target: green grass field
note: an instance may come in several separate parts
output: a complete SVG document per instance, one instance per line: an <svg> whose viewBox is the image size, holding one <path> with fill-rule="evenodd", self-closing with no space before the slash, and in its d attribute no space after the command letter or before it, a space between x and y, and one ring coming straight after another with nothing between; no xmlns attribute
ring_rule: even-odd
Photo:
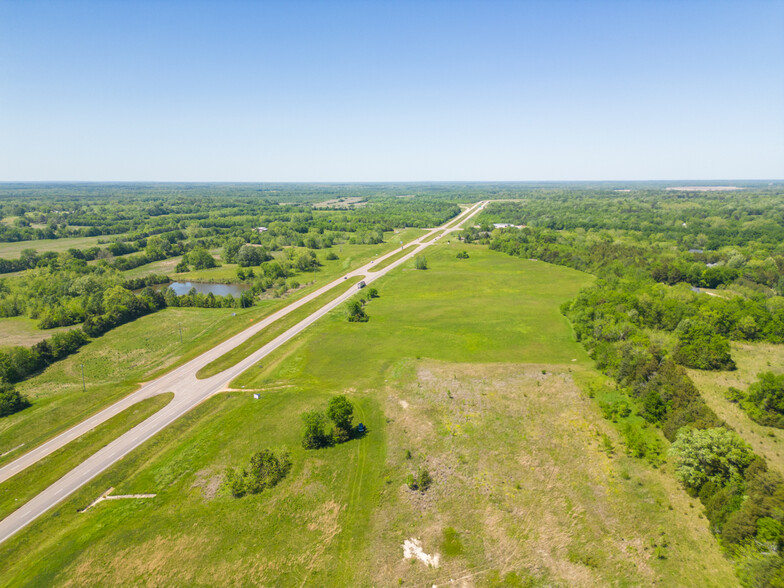
<svg viewBox="0 0 784 588"><path fill-rule="evenodd" d="M699 501L687 496L669 473L624 456L617 433L574 382L594 372L557 307L592 280L586 274L542 263L521 260L478 247L437 245L428 251L429 270L397 269L374 284L382 296L368 303L369 323L348 323L339 308L234 383L263 391L258 401L248 392L225 393L209 400L0 547L1 585L209 585L307 586L441 585L452 579L465 586L576 585L735 586L732 570L700 515ZM366 436L331 448L308 452L300 447L300 412L323 407L333 394L347 394L356 407L356 418L369 428ZM251 454L266 446L290 449L294 467L282 484L260 494L235 500L219 489L226 466L243 466ZM105 502L85 513L77 513L112 485L118 493L157 493L155 500ZM403 541L418 538L425 552L442 555L437 569L403 557ZM427 493L409 491L403 481L419 467L427 467L435 481ZM616 447L609 451L601 441L604 433ZM461 249L469 250L470 260L455 259Z"/></svg>
<svg viewBox="0 0 784 588"><path fill-rule="evenodd" d="M109 243L122 236L114 235L103 235L101 236L64 238L60 239L46 239L38 240L0 243L0 258L10 259L14 259L18 258L23 250L28 249L32 249L38 252L52 251L57 252L66 251L71 248L80 249L84 249L100 245L103 243Z"/></svg>

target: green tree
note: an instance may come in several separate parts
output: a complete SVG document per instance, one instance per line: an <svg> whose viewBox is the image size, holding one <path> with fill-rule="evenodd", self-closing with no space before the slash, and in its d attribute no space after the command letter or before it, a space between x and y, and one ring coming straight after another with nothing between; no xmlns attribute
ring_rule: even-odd
<svg viewBox="0 0 784 588"><path fill-rule="evenodd" d="M685 428L680 431L675 441L670 448L669 453L676 461L676 476L688 488L699 491L705 483L712 482L720 487L732 483L741 482L744 471L755 458L750 446L743 441L736 432L720 427L706 429L697 429Z"/></svg>
<svg viewBox="0 0 784 588"><path fill-rule="evenodd" d="M428 269L427 259L423 256L417 256L415 260L415 268L418 270L424 270Z"/></svg>
<svg viewBox="0 0 784 588"><path fill-rule="evenodd" d="M265 248L252 245L243 245L239 250L236 257L237 263L242 267L257 266L271 258Z"/></svg>
<svg viewBox="0 0 784 588"><path fill-rule="evenodd" d="M317 449L325 446L329 443L325 430L327 420L325 415L321 412L317 410L313 410L302 414L302 418L304 425L302 444L305 449Z"/></svg>
<svg viewBox="0 0 784 588"><path fill-rule="evenodd" d="M225 263L236 263L237 255L240 249L245 243L244 239L239 237L235 237L227 240L224 244L222 257Z"/></svg>
<svg viewBox="0 0 784 588"><path fill-rule="evenodd" d="M353 416L354 408L351 402L345 396L341 395L330 399L327 409L326 414L329 419L333 421L336 431L332 434L337 442L345 442L350 438L350 434L353 427Z"/></svg>
<svg viewBox="0 0 784 588"><path fill-rule="evenodd" d="M217 263L210 253L203 247L195 247L188 255L188 263L198 270L212 268L217 266Z"/></svg>
<svg viewBox="0 0 784 588"><path fill-rule="evenodd" d="M369 320L369 316L366 313L362 304L360 300L353 300L348 303L347 308L347 314L349 322L366 322Z"/></svg>

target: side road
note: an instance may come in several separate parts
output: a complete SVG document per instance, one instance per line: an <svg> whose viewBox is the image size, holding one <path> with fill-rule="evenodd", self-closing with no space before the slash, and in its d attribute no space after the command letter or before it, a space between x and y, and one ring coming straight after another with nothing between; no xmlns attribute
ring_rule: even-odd
<svg viewBox="0 0 784 588"><path fill-rule="evenodd" d="M48 488L0 522L0 544L157 433L206 399L226 388L234 378L304 330L311 324L356 294L354 287L329 302L261 348L225 371L202 380L196 378L196 373L205 366L281 318L343 282L344 278L361 277L369 284L410 259L451 232L459 229L463 222L474 216L485 206L487 202L478 202L444 225L436 228L413 242L415 246L409 253L377 272L367 272L372 265L398 253L393 251L375 261L345 275L273 314L194 359L153 381L144 385L137 391L34 449L0 469L0 483L6 480L140 400L166 392L174 392L174 398L168 405L94 454ZM442 235L427 241L430 236L444 230Z"/></svg>

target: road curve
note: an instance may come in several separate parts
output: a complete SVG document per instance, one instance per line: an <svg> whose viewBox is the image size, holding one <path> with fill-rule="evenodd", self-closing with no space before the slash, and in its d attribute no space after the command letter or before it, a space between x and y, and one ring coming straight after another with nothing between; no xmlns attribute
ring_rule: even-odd
<svg viewBox="0 0 784 588"><path fill-rule="evenodd" d="M169 404L98 451L57 481L0 522L0 543L5 541L170 424L211 396L225 389L234 378L300 333L317 320L356 294L356 288L351 288L230 368L209 378L198 380L195 375L200 369L248 339L274 322L343 282L346 277L364 277L365 284L370 284L460 227L462 223L475 215L485 206L487 202L478 202L447 223L430 231L412 243L416 245L409 253L377 272L369 273L368 269L375 263L397 254L400 250L395 250L347 274L280 310L194 359L155 380L143 385L140 389L75 426L23 455L0 469L0 483L6 480L140 400L166 392L174 392L174 398ZM422 242L440 230L444 233L427 242Z"/></svg>

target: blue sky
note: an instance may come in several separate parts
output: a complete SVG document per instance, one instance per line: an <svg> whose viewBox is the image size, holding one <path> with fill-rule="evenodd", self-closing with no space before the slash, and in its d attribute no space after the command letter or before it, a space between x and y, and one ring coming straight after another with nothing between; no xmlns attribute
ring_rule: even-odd
<svg viewBox="0 0 784 588"><path fill-rule="evenodd" d="M142 2L0 1L0 180L312 181L698 179L784 179L784 1L661 1L438 2L434 1Z"/></svg>

